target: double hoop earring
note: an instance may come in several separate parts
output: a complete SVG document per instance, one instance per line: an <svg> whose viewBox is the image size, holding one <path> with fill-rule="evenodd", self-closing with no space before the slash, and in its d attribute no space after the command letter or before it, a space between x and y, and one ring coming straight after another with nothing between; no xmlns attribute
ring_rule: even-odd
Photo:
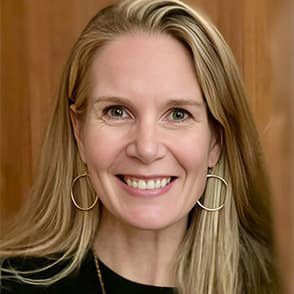
<svg viewBox="0 0 294 294"><path fill-rule="evenodd" d="M224 201L219 207L213 208L209 208L205 206L198 200L197 203L201 208L207 211L211 212L215 212L220 210L224 207L225 199ZM207 174L207 179L212 178L219 180L225 185L226 190L227 192L228 184L225 179L219 176L211 174Z"/></svg>
<svg viewBox="0 0 294 294"><path fill-rule="evenodd" d="M96 196L96 197L92 205L87 208L82 208L84 207L79 206L75 199L73 192L73 188L76 182L82 178L84 177L88 177L88 175L86 171L85 173L80 175L75 178L74 179L71 186L71 199L73 203L76 208L82 211L88 211L94 208L97 203L98 199L97 193Z"/></svg>

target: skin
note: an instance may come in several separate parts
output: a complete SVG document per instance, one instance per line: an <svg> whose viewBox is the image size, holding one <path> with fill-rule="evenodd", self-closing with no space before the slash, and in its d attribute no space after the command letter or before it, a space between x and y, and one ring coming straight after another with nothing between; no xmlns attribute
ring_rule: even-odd
<svg viewBox="0 0 294 294"><path fill-rule="evenodd" d="M89 176L102 204L102 215L96 239L94 243L94 250L101 260L116 272L127 278L141 283L164 286L173 286L173 258L186 230L188 214L201 196L205 188L207 169L215 165L219 157L220 149L209 123L206 108L195 73L193 62L189 52L181 43L169 36L160 34L133 33L119 36L101 49L97 54L91 68L91 87L85 119L81 122L76 119L74 105L71 114L72 120L81 158L87 164ZM177 178L167 192L155 197L134 197L118 183L117 174L141 177L175 176Z"/></svg>

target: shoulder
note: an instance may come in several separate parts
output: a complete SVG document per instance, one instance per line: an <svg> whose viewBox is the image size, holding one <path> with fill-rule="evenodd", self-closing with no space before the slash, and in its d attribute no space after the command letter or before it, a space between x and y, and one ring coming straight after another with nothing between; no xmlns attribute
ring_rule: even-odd
<svg viewBox="0 0 294 294"><path fill-rule="evenodd" d="M57 267L51 267L46 270L41 270L41 269L49 266L55 261L51 258L45 257L10 257L6 258L2 261L1 272L1 294L18 293L26 294L27 293L35 294L36 293L51 293L47 290L51 287L49 286L41 286L23 282L18 276L21 276L27 279L38 280L49 279L60 270L62 270L61 264Z"/></svg>
<svg viewBox="0 0 294 294"><path fill-rule="evenodd" d="M1 275L0 294L24 294L28 293L33 294L39 294L47 293L45 294L74 293L89 293L83 291L82 284L86 284L91 277L95 279L97 277L92 273L93 269L91 266L91 260L88 253L80 268L76 270L69 275L50 285L38 285L22 282L13 272L14 269L20 272L25 271L31 271L24 276L34 281L39 280L49 279L64 270L69 263L69 260L60 262L52 266L58 258L47 257L13 258L8 258L3 261Z"/></svg>

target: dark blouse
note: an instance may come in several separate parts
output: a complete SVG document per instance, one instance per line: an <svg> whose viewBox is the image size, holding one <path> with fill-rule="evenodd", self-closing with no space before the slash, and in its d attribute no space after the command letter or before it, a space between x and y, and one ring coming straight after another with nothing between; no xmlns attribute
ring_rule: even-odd
<svg viewBox="0 0 294 294"><path fill-rule="evenodd" d="M3 279L4 272L2 272L2 283L0 289L0 294L9 294L13 293L18 294L63 294L68 293L72 294L76 293L83 294L102 294L95 265L94 258L92 251L89 251L79 270L74 273L50 286L38 286L21 283L17 281L11 280ZM116 294L127 293L131 294L135 293L142 294L146 293L163 294L170 294L175 293L173 288L165 287L160 287L140 284L126 279L119 275L113 271L100 261L99 262L103 280L105 286L106 294ZM40 259L34 258L35 259L11 260L9 262L16 267L24 270L37 268L45 264L43 259L40 263ZM60 265L58 269L47 271L42 274L40 273L31 277L38 279L46 278L60 270ZM5 261L4 267L7 267L9 261Z"/></svg>

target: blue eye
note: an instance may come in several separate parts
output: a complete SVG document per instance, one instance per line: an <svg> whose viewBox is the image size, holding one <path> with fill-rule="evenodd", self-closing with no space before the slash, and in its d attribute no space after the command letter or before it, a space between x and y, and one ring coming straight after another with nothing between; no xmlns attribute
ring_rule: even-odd
<svg viewBox="0 0 294 294"><path fill-rule="evenodd" d="M125 111L124 107L120 106L108 106L103 110L103 114L108 116L111 119L124 119L129 117L128 113Z"/></svg>
<svg viewBox="0 0 294 294"><path fill-rule="evenodd" d="M191 114L187 111L183 109L179 108L174 108L174 109L170 111L169 118L170 120L180 122L184 121L190 117L191 117Z"/></svg>

